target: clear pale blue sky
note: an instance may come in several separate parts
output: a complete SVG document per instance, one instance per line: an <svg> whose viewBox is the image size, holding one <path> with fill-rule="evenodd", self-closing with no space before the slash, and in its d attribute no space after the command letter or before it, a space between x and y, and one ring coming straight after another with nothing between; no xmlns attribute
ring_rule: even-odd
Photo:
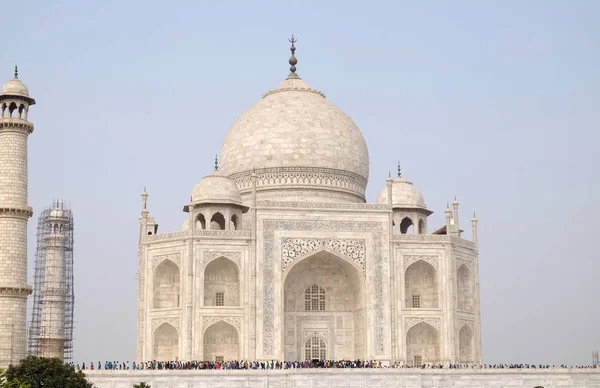
<svg viewBox="0 0 600 388"><path fill-rule="evenodd" d="M419 187L432 211L430 226L442 226L444 205L456 194L461 204L463 225L469 230L468 219L475 208L480 219L480 280L484 362L591 363L591 350L600 348L599 263L596 226L600 215L599 145L600 61L600 1L566 1L358 2L350 1L255 2L57 1L5 2L1 19L0 80L9 81L15 62L37 103L29 115L37 128L29 139L30 202L36 213L29 226L30 270L32 275L37 215L58 196L71 203L76 223L76 305L75 356L78 361L133 359L135 352L137 241L140 194L145 184L150 194L149 205L163 232L177 230L185 216L181 211L196 181L211 171L213 159L230 124L243 112L288 75L289 34L297 34L298 74L350 115L362 130L370 148L371 170L368 197L372 202L398 160L402 161L404 175Z"/></svg>

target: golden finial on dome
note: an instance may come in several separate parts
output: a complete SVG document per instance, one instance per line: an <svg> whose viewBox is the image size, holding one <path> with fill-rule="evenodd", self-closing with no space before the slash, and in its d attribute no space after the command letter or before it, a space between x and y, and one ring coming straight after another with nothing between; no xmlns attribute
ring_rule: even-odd
<svg viewBox="0 0 600 388"><path fill-rule="evenodd" d="M15 65L14 76L15 79L18 79L18 69L17 65Z"/></svg>
<svg viewBox="0 0 600 388"><path fill-rule="evenodd" d="M218 163L218 155L215 155L214 166L214 170L217 171L218 171L219 166Z"/></svg>

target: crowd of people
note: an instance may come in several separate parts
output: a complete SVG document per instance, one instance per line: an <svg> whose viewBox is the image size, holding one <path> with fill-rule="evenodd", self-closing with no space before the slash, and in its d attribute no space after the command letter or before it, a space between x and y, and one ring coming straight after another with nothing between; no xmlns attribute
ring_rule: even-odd
<svg viewBox="0 0 600 388"><path fill-rule="evenodd" d="M417 366L412 366L401 363L395 363L391 365L384 365L381 361L343 360L330 360L316 361L296 361L292 362L282 361L225 361L221 362L209 361L166 361L128 362L108 361L104 362L75 364L78 370L254 370L287 369L328 368L405 368L430 369L537 369L576 368L580 369L591 368L598 368L598 366L580 366L529 364L495 364L491 365L485 364L453 364L449 365L435 364L425 364Z"/></svg>

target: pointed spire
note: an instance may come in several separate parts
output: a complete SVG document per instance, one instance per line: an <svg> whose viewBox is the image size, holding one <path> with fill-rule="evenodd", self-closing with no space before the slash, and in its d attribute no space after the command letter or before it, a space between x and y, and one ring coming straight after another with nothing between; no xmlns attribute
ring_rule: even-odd
<svg viewBox="0 0 600 388"><path fill-rule="evenodd" d="M144 190L142 194L141 195L143 204L142 213L147 213L147 204L148 194L146 190L146 186L144 186Z"/></svg>
<svg viewBox="0 0 600 388"><path fill-rule="evenodd" d="M218 156L216 153L214 163L214 170L217 171L218 171L219 167Z"/></svg>
<svg viewBox="0 0 600 388"><path fill-rule="evenodd" d="M397 176L399 177L403 176L401 174L401 168L400 161L398 161L397 170Z"/></svg>
<svg viewBox="0 0 600 388"><path fill-rule="evenodd" d="M17 79L18 79L18 67L19 66L15 65L14 74L14 78Z"/></svg>
<svg viewBox="0 0 600 388"><path fill-rule="evenodd" d="M289 78L299 78L296 73L296 69L297 59L295 56L295 51L296 49L294 43L297 43L297 38L296 40L293 34L292 34L291 38L287 40L292 43L291 44L290 50L291 52L291 56L289 60L290 68L290 73L288 77Z"/></svg>

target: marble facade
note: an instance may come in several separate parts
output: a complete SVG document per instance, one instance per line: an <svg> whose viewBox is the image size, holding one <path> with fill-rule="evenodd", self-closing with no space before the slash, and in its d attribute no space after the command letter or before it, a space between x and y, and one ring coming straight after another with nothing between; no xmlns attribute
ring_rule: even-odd
<svg viewBox="0 0 600 388"><path fill-rule="evenodd" d="M145 190L140 225L137 360L234 360L374 359L389 362L436 364L481 362L477 233L477 219L472 219L473 242L461 238L458 203L446 211L446 225L435 231L428 230L427 217L431 214L419 190L399 173L381 184L381 193L375 202L369 204L364 196L369 173L368 149L359 129L346 114L298 77L294 69L286 80L238 118L226 135L220 152L222 164L197 184L184 210L187 214L180 231L159 234L157 221L149 214Z"/></svg>

